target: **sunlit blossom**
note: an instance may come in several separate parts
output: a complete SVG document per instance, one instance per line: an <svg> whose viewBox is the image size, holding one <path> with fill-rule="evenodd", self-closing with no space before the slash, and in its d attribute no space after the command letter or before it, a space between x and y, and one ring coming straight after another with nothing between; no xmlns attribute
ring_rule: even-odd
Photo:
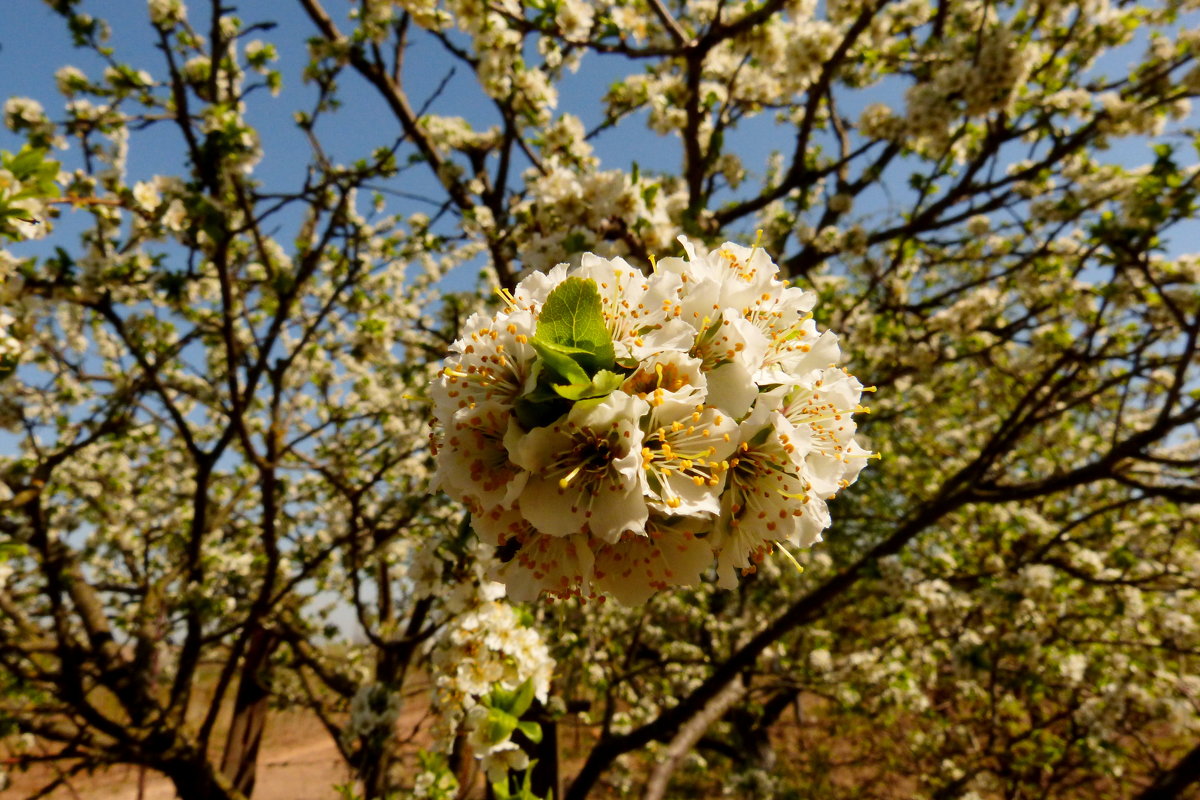
<svg viewBox="0 0 1200 800"><path fill-rule="evenodd" d="M763 249L728 243L706 255L681 236L687 258L663 258L648 275L621 259L585 254L574 271L564 264L530 275L505 296L505 308L490 318L478 313L468 321L432 388L436 417L439 486L468 506L481 539L497 547L500 565L494 572L515 600L532 600L543 592L562 597L608 595L632 605L669 586L696 584L713 564L724 588L784 544L809 546L831 522L825 501L854 480L870 453L853 439L863 385L837 365L841 355L835 334L819 330L811 315L817 296L779 279L778 268Z"/></svg>

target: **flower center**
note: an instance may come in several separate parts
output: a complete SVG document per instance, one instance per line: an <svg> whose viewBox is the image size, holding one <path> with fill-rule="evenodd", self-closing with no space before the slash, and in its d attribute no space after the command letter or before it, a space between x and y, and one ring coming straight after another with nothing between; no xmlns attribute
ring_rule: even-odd
<svg viewBox="0 0 1200 800"><path fill-rule="evenodd" d="M581 474L585 474L585 482L590 482L601 477L608 472L611 462L619 456L610 439L581 431L583 435L575 439L572 448L561 456L558 462L561 466L574 465L559 481L560 487L564 489Z"/></svg>

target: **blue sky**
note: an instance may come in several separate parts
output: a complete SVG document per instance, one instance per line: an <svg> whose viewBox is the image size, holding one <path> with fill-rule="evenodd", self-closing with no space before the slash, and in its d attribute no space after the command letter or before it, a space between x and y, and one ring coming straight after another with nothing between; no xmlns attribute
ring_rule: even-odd
<svg viewBox="0 0 1200 800"><path fill-rule="evenodd" d="M258 35L278 46L285 89L277 99L258 94L251 103L250 120L259 126L265 142L265 158L256 173L262 180L297 182L297 151L307 159L309 147L290 121L292 111L309 107L315 92L301 81L299 73L306 59L305 40L316 32L297 6L290 3L240 3L242 18L247 24L269 18L278 22L276 29ZM0 6L0 75L4 75L4 96L30 96L42 102L53 117L64 102L54 85L54 71L68 63L96 75L104 65L89 52L72 47L63 21L40 0L6 0ZM324 141L337 161L347 162L368 154L372 147L388 142L399 130L374 93L349 74L342 82L344 106L324 131ZM155 33L147 18L144 0L111 0L84 4L111 24L113 48L124 61L157 76L163 74L163 58L154 45ZM600 98L614 79L637 65L588 55L584 69L566 78L561 88L560 110L578 114L588 126L600 121ZM678 146L674 140L646 133L632 149L625 129L620 136L602 137L595 143L605 165L628 168L633 161L678 163ZM417 37L409 52L406 79L415 105L423 102L453 67L444 51L429 38ZM498 118L461 64L432 110L468 118L480 126ZM177 173L181 168L172 141L165 135L160 143L153 140L129 159L132 174ZM0 146L10 149L19 143L9 133L0 133Z"/></svg>

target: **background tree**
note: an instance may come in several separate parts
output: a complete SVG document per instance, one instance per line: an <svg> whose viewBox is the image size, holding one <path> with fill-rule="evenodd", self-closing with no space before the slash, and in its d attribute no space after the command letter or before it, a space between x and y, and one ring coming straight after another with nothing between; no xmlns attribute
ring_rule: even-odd
<svg viewBox="0 0 1200 800"><path fill-rule="evenodd" d="M508 690L533 677L548 719L583 729L578 774L564 775L565 797L583 798L601 786L655 796L678 784L757 797L1174 797L1196 781L1198 605L1198 259L1185 251L1197 191L1189 101L1200 89L1194 14L1187 4L918 2L738 3L296 2L311 26L304 106L293 117L310 150L288 181L272 186L255 169L270 128L248 122L270 93L298 77L277 71L271 27L257 8L151 0L144 32L159 48L156 63L127 62L85 3L49 3L105 68L56 73L69 102L60 116L23 97L6 103L6 122L32 149L4 157L0 220L14 237L47 236L58 249L21 245L2 255L5 305L21 366L5 380L4 415L15 453L2 461L7 578L0 595L5 720L55 743L76 768L131 762L167 773L185 798L249 796L267 701L308 703L326 722L370 797L446 786L431 759L422 777L394 767L396 702L418 658L432 671L441 746L502 700L471 674L493 674ZM819 322L837 332L855 373L879 389L862 429L882 456L833 506L834 526L798 578L770 558L733 593L705 587L659 595L642 608L572 601L511 610L483 579L493 559L460 525L463 512L428 494L427 383L467 314L494 306L490 290L588 251L637 263L675 252L678 232L709 244L755 237L800 284L820 291ZM132 178L141 140L170 132L181 175ZM363 107L380 139L360 154L332 156L340 124L362 126ZM335 608L351 608L366 636L355 644L327 624ZM573 69L611 77L603 96L581 99ZM64 207L85 220L73 245L51 218ZM597 152L608 141L627 143L619 161L602 165ZM235 722L215 743L218 709L232 703ZM480 273L478 284L442 280L455 267ZM55 198L47 158L64 159ZM479 631L519 632L500 646ZM212 698L196 688L211 663Z"/></svg>

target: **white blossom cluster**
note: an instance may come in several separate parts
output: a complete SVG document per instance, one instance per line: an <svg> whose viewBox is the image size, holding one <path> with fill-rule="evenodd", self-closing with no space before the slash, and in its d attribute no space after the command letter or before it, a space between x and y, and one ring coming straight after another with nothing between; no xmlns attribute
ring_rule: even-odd
<svg viewBox="0 0 1200 800"><path fill-rule="evenodd" d="M13 336L11 332L15 319L7 312L0 310L0 365L10 359L15 360L20 352L20 341Z"/></svg>
<svg viewBox="0 0 1200 800"><path fill-rule="evenodd" d="M350 705L350 718L341 733L341 739L348 747L359 738L366 740L375 737L388 737L394 735L395 727L400 715L402 704L402 698L400 694L383 685L374 683L361 686L352 698Z"/></svg>
<svg viewBox="0 0 1200 800"><path fill-rule="evenodd" d="M533 169L525 176L531 198L516 210L522 222L519 232L526 244L521 250L522 262L532 269L550 269L565 256L583 250L606 257L619 257L629 253L627 242L618 235L621 231L638 230L646 247L651 250L667 246L677 226L678 218L686 203L686 196L680 188L667 186L646 175L633 176L620 170L569 169L555 157L541 173Z"/></svg>
<svg viewBox="0 0 1200 800"><path fill-rule="evenodd" d="M1039 45L1018 42L1012 30L998 24L989 24L976 43L961 44L967 51L951 55L934 72L930 81L916 84L906 92L906 117L904 131L918 146L937 153L947 147L962 116L982 116L997 110L1011 111L1030 72L1043 54Z"/></svg>
<svg viewBox="0 0 1200 800"><path fill-rule="evenodd" d="M681 236L688 258L662 258L648 277L622 260L585 255L574 272L564 264L522 280L499 314L471 316L432 389L437 423L437 485L469 508L481 539L498 547L502 563L495 574L515 600L531 600L543 592L562 597L611 594L624 604L637 604L669 585L695 585L715 558L720 585L728 588L782 543L810 546L831 522L826 502L856 478L870 453L854 441L862 384L836 365L841 355L835 334L819 331L810 313L817 296L779 280L777 267L764 250L727 243L705 256ZM554 341L565 309L559 290L591 286L602 344L612 350L607 365L578 354L587 349ZM582 301L568 310L575 329L586 327L587 305ZM567 386L547 376L577 371ZM561 360L573 350L580 362Z"/></svg>
<svg viewBox="0 0 1200 800"><path fill-rule="evenodd" d="M396 4L411 16L418 25L438 32L454 27L471 37L476 63L476 75L481 89L492 98L511 101L524 124L543 126L550 121L551 110L558 104L558 93L546 69L530 63L523 48L523 36L515 22L523 17L522 5L512 0L490 4L451 0L440 4L434 0L400 0ZM554 4L556 28L565 37L584 37L593 25L592 5L578 0L567 0ZM385 29L381 23L391 18L393 11L389 4L376 4L381 8L375 15L386 19L363 19L363 29L369 36L382 35ZM544 37L540 45L547 65L559 66L564 58L554 38Z"/></svg>
<svg viewBox="0 0 1200 800"><path fill-rule="evenodd" d="M3 110L4 126L15 133L27 133L32 141L49 142L61 146L65 144L65 140L56 134L55 127L41 103L33 98L13 96L6 99Z"/></svg>
<svg viewBox="0 0 1200 800"><path fill-rule="evenodd" d="M487 722L489 709L484 700L495 688L515 692L526 680L531 681L534 697L546 703L555 664L544 641L535 629L524 625L512 607L495 596L498 586L486 583L475 607L459 615L438 635L430 655L434 678L434 706L439 711L433 736L447 752L453 745L455 731L464 724L469 731L469 740L473 751L489 774L502 775L509 769L521 770L528 766L528 756L508 735L496 740Z"/></svg>
<svg viewBox="0 0 1200 800"><path fill-rule="evenodd" d="M148 9L151 21L157 28L168 28L186 19L186 7L182 0L148 0Z"/></svg>

